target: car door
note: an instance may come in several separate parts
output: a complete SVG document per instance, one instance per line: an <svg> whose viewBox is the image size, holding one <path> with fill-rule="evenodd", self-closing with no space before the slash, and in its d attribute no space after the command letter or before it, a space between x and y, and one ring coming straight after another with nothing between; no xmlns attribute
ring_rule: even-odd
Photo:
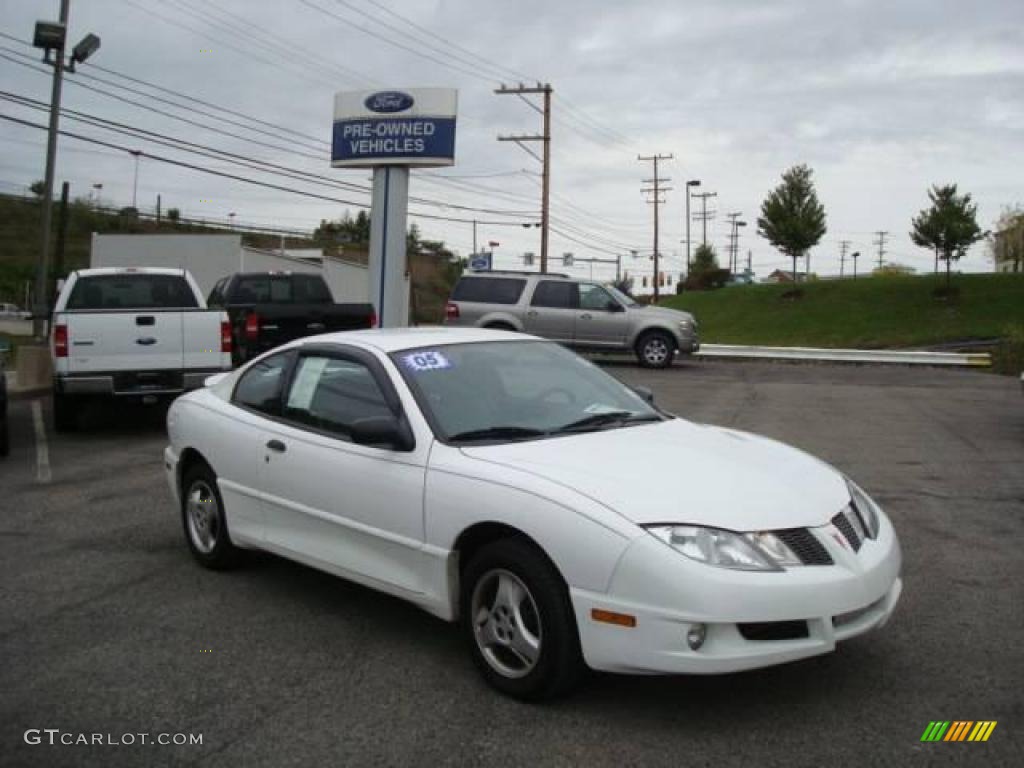
<svg viewBox="0 0 1024 768"><path fill-rule="evenodd" d="M229 518L231 534L257 542L265 540L265 514L261 490L261 467L263 460L260 440L268 420L280 417L281 397L295 355L290 350L265 357L249 366L241 375L232 393L231 404L235 408L230 419L222 423L211 422L206 428L210 439L216 447L218 483Z"/></svg>
<svg viewBox="0 0 1024 768"><path fill-rule="evenodd" d="M576 316L575 333L575 342L580 345L591 346L621 346L625 343L628 327L627 314L621 304L617 301L601 286L595 283L578 283L578 301L579 309Z"/></svg>
<svg viewBox="0 0 1024 768"><path fill-rule="evenodd" d="M268 546L307 562L376 585L388 585L412 592L423 592L423 491L429 445L417 445L410 452L358 444L349 439L349 426L357 419L390 415L402 418L400 402L384 366L371 352L351 347L315 344L301 348L282 401L281 419L267 423L260 438L263 455L261 474Z"/></svg>
<svg viewBox="0 0 1024 768"><path fill-rule="evenodd" d="M535 286L524 321L525 332L549 339L570 344L574 341L578 296L575 282L567 280L539 280Z"/></svg>

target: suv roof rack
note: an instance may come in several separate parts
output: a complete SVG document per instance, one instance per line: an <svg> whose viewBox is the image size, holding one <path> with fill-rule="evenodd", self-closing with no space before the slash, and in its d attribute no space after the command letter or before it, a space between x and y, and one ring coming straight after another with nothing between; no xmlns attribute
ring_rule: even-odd
<svg viewBox="0 0 1024 768"><path fill-rule="evenodd" d="M535 271L515 270L469 270L463 273L463 276L484 276L492 274L497 274L499 275L506 274L543 277L548 278L570 278L570 275L563 273L550 273L552 272L543 273Z"/></svg>

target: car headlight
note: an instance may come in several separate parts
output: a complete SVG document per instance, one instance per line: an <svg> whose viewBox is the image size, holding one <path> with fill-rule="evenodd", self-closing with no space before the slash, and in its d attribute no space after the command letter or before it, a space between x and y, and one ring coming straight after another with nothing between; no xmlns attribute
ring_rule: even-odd
<svg viewBox="0 0 1024 768"><path fill-rule="evenodd" d="M846 481L851 497L851 502L870 538L875 539L879 532L879 509L877 505L863 490L847 477Z"/></svg>
<svg viewBox="0 0 1024 768"><path fill-rule="evenodd" d="M725 530L691 525L654 525L645 527L647 531L661 540L683 555L695 561L718 567L749 571L782 571L782 564L800 564L798 560L785 544L769 533L743 534Z"/></svg>

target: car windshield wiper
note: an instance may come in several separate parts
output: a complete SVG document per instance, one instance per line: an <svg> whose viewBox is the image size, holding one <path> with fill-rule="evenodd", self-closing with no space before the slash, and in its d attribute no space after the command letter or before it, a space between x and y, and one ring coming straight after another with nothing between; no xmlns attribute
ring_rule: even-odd
<svg viewBox="0 0 1024 768"><path fill-rule="evenodd" d="M549 435L547 431L540 429L508 425L510 426L494 426L461 432L449 437L451 441L467 442L508 439L529 439Z"/></svg>
<svg viewBox="0 0 1024 768"><path fill-rule="evenodd" d="M573 422L564 425L552 431L552 433L561 433L581 431L601 428L606 426L655 421L660 421L661 417L654 414L640 414L630 411L611 411L607 412L592 414Z"/></svg>

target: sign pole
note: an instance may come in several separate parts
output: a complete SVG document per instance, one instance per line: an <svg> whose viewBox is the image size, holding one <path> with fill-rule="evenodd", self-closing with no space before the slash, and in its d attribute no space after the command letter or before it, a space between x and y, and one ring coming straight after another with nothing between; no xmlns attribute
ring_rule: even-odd
<svg viewBox="0 0 1024 768"><path fill-rule="evenodd" d="M373 169L372 201L369 264L369 296L377 311L378 328L401 327L407 325L405 293L406 287L406 230L409 176L409 168L405 166L378 166Z"/></svg>

